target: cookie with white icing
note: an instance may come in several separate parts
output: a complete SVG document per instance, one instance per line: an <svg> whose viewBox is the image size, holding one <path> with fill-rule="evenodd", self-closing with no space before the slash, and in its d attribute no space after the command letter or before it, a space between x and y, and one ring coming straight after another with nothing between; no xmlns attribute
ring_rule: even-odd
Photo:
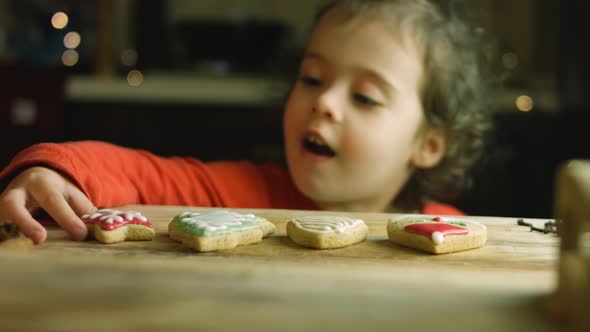
<svg viewBox="0 0 590 332"><path fill-rule="evenodd" d="M170 222L168 227L170 237L176 241L180 242L189 247L202 252L222 250L260 242L265 237L271 234L275 231L275 225L264 218L251 214L245 214L221 210L203 213L189 212L185 212L174 217Z"/></svg>
<svg viewBox="0 0 590 332"><path fill-rule="evenodd" d="M133 241L140 241L153 240L155 236L155 231L152 223L144 216L140 212L130 211L122 211L111 209L98 209L95 213L82 215L81 218L87 227L89 236L103 243L114 243L128 240Z"/></svg>
<svg viewBox="0 0 590 332"><path fill-rule="evenodd" d="M319 215L310 215L291 219L287 224L287 234L290 239L297 244L304 247L319 249L328 249L344 247L360 242L366 239L368 232L368 228L363 220L341 216Z"/></svg>
<svg viewBox="0 0 590 332"><path fill-rule="evenodd" d="M467 250L481 247L486 244L487 235L487 231L486 227L478 222L461 218L438 217L424 216L417 215L415 216L400 216L390 218L387 227L388 236L390 241L403 246L417 249L435 254L441 254Z"/></svg>

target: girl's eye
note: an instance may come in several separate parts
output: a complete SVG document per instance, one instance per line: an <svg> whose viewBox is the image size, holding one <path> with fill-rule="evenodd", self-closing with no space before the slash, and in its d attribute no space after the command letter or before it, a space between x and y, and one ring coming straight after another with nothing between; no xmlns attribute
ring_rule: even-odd
<svg viewBox="0 0 590 332"><path fill-rule="evenodd" d="M353 96L354 100L360 104L364 106L375 107L373 106L378 106L381 104L380 103L362 94L358 93L354 93Z"/></svg>
<svg viewBox="0 0 590 332"><path fill-rule="evenodd" d="M319 79L309 76L303 76L301 79L301 80L305 85L315 87L320 86L322 83L323 82Z"/></svg>

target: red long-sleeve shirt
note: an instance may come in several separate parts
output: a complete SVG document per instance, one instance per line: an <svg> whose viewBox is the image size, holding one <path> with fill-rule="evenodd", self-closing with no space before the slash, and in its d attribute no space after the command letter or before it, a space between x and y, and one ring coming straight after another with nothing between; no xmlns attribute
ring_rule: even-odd
<svg viewBox="0 0 590 332"><path fill-rule="evenodd" d="M0 183L4 184L21 169L37 165L45 166L61 172L80 188L96 207L108 207L131 204L177 205L211 207L289 209L314 210L319 208L297 190L285 169L275 164L256 165L247 161L203 162L193 158L163 158L142 150L131 149L96 141L83 141L58 144L46 143L35 145L20 152L0 174ZM452 206L435 202L425 204L422 214L459 215L463 213Z"/></svg>

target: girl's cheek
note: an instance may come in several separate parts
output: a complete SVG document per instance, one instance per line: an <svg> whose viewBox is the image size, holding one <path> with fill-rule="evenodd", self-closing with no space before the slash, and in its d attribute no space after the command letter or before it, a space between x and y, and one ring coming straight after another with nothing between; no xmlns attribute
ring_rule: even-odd
<svg viewBox="0 0 590 332"><path fill-rule="evenodd" d="M400 140L392 135L392 128L384 123L388 123L385 119L381 119L378 124L369 122L362 122L363 125L357 126L353 128L348 127L342 139L342 150L348 159L354 160L365 163L379 163L390 156L395 152L396 146L391 143Z"/></svg>
<svg viewBox="0 0 590 332"><path fill-rule="evenodd" d="M310 98L309 94L304 92L301 88L296 88L292 92L289 98L288 105L295 108L301 109L300 111L304 111L302 109L307 107L305 105L310 103Z"/></svg>
<svg viewBox="0 0 590 332"><path fill-rule="evenodd" d="M296 99L292 99L288 104L284 114L284 121L285 129L294 132L301 129L300 127L304 125L303 124L307 116L305 109L306 108L302 103L298 103Z"/></svg>
<svg viewBox="0 0 590 332"><path fill-rule="evenodd" d="M371 149L369 135L366 131L360 130L348 130L343 138L342 145L342 149L346 156L351 159L360 159L367 158L371 153Z"/></svg>

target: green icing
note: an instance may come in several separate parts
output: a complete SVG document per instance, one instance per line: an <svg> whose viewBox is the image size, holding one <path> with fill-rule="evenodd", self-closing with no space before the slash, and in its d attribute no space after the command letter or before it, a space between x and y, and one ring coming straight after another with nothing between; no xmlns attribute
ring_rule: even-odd
<svg viewBox="0 0 590 332"><path fill-rule="evenodd" d="M417 219L419 218L408 221L409 224L420 223L424 223L426 222L430 223L435 222L437 222L431 219ZM465 222L455 221L450 221L449 224L452 224L457 226L466 227L467 229L468 225Z"/></svg>
<svg viewBox="0 0 590 332"><path fill-rule="evenodd" d="M412 224L417 223L432 222L432 220L422 219L412 219L414 220L410 220L409 223Z"/></svg>
<svg viewBox="0 0 590 332"><path fill-rule="evenodd" d="M462 222L448 222L451 224L464 227L468 227L468 225L466 223Z"/></svg>
<svg viewBox="0 0 590 332"><path fill-rule="evenodd" d="M208 213L185 213L175 216L173 220L176 222L175 227L181 230L196 236L212 236L229 234L239 232L256 228L258 223L266 219L250 214L242 214L225 211L215 211Z"/></svg>

